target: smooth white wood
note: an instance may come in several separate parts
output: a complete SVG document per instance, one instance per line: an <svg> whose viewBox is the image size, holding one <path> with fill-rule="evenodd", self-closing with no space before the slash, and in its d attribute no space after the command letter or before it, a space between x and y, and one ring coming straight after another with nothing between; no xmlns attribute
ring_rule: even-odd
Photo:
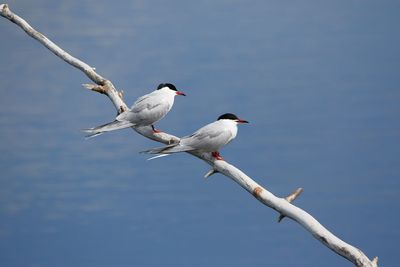
<svg viewBox="0 0 400 267"><path fill-rule="evenodd" d="M212 169L206 173L205 177L209 177L215 173L220 173L230 178L237 183L262 203L280 213L280 215L290 218L301 225L323 244L338 254L350 261L356 266L371 267L377 267L377 257L371 260L360 250L338 238L323 226L313 217L303 210L295 206L288 201L289 198L281 198L276 196L261 186L239 169L225 161L220 160L216 160L208 153L188 152L211 165ZM124 111L127 107L122 98L122 93L116 90L111 82L95 72L95 69L84 62L70 55L42 34L37 31L33 28L24 20L10 11L7 4L0 4L0 14L23 29L29 35L38 41L42 44L57 56L73 66L84 72L96 85L83 85L94 91L102 93L108 96L118 112ZM165 133L154 133L150 127L143 127L139 128L133 128L136 132L150 139L166 144L179 141L178 137Z"/></svg>

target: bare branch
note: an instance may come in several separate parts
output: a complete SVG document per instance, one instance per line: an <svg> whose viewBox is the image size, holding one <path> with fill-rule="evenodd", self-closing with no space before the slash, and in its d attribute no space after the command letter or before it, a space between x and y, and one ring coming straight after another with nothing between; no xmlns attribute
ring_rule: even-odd
<svg viewBox="0 0 400 267"><path fill-rule="evenodd" d="M350 261L357 266L376 267L378 260L376 256L372 261L360 250L344 242L330 232L308 213L290 203L303 192L301 187L284 199L277 197L261 186L240 170L227 162L222 160L215 160L209 153L189 152L188 153L208 163L212 168L205 176L206 178L218 172L232 179L251 194L262 203L278 212L281 216L290 218L301 225L323 244L338 254ZM95 69L84 62L70 55L32 27L24 20L12 12L10 10L6 4L0 4L0 14L23 29L29 35L38 41L60 58L75 67L84 72L96 85L86 84L84 86L91 90L107 95L119 113L128 108L122 98L122 92L116 90L112 83L95 72ZM167 133L154 133L150 127L142 127L138 128L133 128L136 132L152 140L166 144L179 142L179 138Z"/></svg>
<svg viewBox="0 0 400 267"><path fill-rule="evenodd" d="M299 188L297 189L285 198L290 204L292 202L304 191L303 188ZM281 222L286 216L282 214L281 213L278 219L278 222Z"/></svg>
<svg viewBox="0 0 400 267"><path fill-rule="evenodd" d="M103 87L103 86L95 84L83 84L81 85L88 89L99 93L102 94L107 94L107 92Z"/></svg>
<svg viewBox="0 0 400 267"><path fill-rule="evenodd" d="M204 178L207 178L214 174L218 173L218 171L213 168L211 168L204 176Z"/></svg>
<svg viewBox="0 0 400 267"><path fill-rule="evenodd" d="M42 34L34 29L23 19L16 15L10 11L7 4L3 4L0 6L1 14L2 16L8 19L22 28L27 34L36 39L52 52L59 57L71 65L79 69L85 73L89 78L101 86L105 83L105 79L96 73L93 68L84 62L78 59L73 57L69 54L60 48Z"/></svg>

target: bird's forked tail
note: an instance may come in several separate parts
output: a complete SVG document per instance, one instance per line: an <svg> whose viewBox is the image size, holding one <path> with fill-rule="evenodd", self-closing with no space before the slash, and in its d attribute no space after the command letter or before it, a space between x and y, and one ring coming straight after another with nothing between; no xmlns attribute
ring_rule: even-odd
<svg viewBox="0 0 400 267"><path fill-rule="evenodd" d="M128 121L121 121L115 120L115 121L102 125L95 127L81 130L89 134L86 136L85 136L87 139L100 135L106 132L122 129L134 126L134 124Z"/></svg>
<svg viewBox="0 0 400 267"><path fill-rule="evenodd" d="M139 153L155 154L159 154L147 160L150 160L155 159L161 157L167 156L173 153L183 152L188 151L190 151L195 150L191 147L182 145L180 143L176 143L162 147L154 148L142 151Z"/></svg>

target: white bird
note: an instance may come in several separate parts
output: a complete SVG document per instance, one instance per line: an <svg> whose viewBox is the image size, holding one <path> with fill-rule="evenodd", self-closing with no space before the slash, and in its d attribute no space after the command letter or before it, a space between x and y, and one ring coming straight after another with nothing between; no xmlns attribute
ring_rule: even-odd
<svg viewBox="0 0 400 267"><path fill-rule="evenodd" d="M161 132L155 129L153 124L161 119L169 112L173 105L175 96L180 95L185 96L185 94L177 90L173 84L169 83L163 83L158 86L156 90L150 93L138 98L131 108L118 115L114 121L103 125L83 130L85 132L89 134L87 138L96 136L106 132L122 129L134 126L136 127L151 126L154 132Z"/></svg>
<svg viewBox="0 0 400 267"><path fill-rule="evenodd" d="M192 151L211 152L213 157L218 160L224 160L220 155L219 150L235 138L237 134L237 124L244 123L248 123L248 121L240 119L235 115L231 113L227 113L220 116L216 121L205 126L190 135L180 139L179 143L168 145L163 147L146 150L141 152L152 154L160 154L148 160L164 156L174 153Z"/></svg>

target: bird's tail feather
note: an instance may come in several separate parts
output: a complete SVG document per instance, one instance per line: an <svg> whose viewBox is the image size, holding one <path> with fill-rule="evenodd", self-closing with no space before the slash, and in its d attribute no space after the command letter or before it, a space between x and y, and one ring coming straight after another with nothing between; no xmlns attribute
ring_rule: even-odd
<svg viewBox="0 0 400 267"><path fill-rule="evenodd" d="M172 154L161 154L154 156L146 160L148 160L148 161L159 158L171 155Z"/></svg>
<svg viewBox="0 0 400 267"><path fill-rule="evenodd" d="M98 133L94 133L86 135L85 138L87 140L100 135L104 133L105 132L96 132Z"/></svg>
<svg viewBox="0 0 400 267"><path fill-rule="evenodd" d="M140 153L155 154L161 154L165 153L165 151L171 148L179 145L179 143L175 144L173 144L161 147L153 148L146 150L140 152Z"/></svg>
<svg viewBox="0 0 400 267"><path fill-rule="evenodd" d="M115 121L105 124L96 127L85 129L82 130L87 133L89 134L86 137L87 139L90 138L103 134L105 132L107 132L122 129L134 126L134 124L128 121L121 121L115 120Z"/></svg>
<svg viewBox="0 0 400 267"><path fill-rule="evenodd" d="M182 145L178 143L174 144L173 144L162 147L154 148L142 151L139 153L156 154L168 154L182 152L194 150L192 147Z"/></svg>

